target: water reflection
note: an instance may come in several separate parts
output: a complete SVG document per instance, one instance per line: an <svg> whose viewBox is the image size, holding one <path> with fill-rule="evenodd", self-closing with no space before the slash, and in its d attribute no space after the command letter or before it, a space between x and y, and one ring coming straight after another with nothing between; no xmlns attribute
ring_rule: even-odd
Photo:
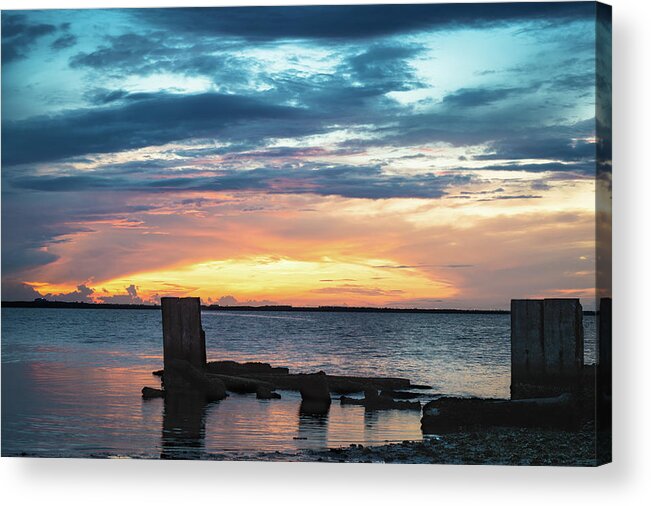
<svg viewBox="0 0 651 506"><path fill-rule="evenodd" d="M253 455L259 452L291 452L307 448L323 448L354 443L375 444L390 440L421 439L419 412L366 412L362 406L343 406L335 400L330 406L302 403L299 392L281 391L282 399L259 400L253 395L231 395L225 400L207 404L190 393L171 394L165 399L142 400L140 393L142 386L159 386L160 381L150 373L161 364L142 367L83 367L52 362L2 365L2 455L26 454L53 457L69 456L84 457L126 456L169 459L228 458L232 455Z"/></svg>
<svg viewBox="0 0 651 506"><path fill-rule="evenodd" d="M367 409L365 407L364 412L364 425L365 429L371 429L377 425L379 415L379 411Z"/></svg>
<svg viewBox="0 0 651 506"><path fill-rule="evenodd" d="M162 428L162 444L161 459L199 459L205 450L205 433L206 403L203 395L192 391L182 392L168 391L164 401L164 406Z"/></svg>
<svg viewBox="0 0 651 506"><path fill-rule="evenodd" d="M143 386L159 387L161 381L150 372L162 367L159 313L148 311L26 310L2 309L2 455L77 456L121 456L177 458L224 457L235 454L256 455L260 452L292 452L303 448L345 446L351 443L372 444L421 438L420 413L412 411L368 412L361 406L343 406L336 400L325 410L302 404L299 392L281 392L283 399L259 400L253 395L233 395L221 402L205 405L188 398L142 401L140 391ZM321 313L289 318L253 318L212 314L205 317L208 347L213 359L262 360L299 370L397 375L434 386L434 393L507 396L510 379L509 315L400 315L368 316ZM586 316L586 350L594 349L594 316Z"/></svg>
<svg viewBox="0 0 651 506"><path fill-rule="evenodd" d="M297 440L304 440L308 442L306 446L324 448L328 446L328 427L330 404L316 401L302 401L299 407L298 416L298 435Z"/></svg>
<svg viewBox="0 0 651 506"><path fill-rule="evenodd" d="M316 419L324 418L327 423L327 418L330 408L331 402L312 401L308 401L302 400L299 409L299 416L303 416L312 417Z"/></svg>

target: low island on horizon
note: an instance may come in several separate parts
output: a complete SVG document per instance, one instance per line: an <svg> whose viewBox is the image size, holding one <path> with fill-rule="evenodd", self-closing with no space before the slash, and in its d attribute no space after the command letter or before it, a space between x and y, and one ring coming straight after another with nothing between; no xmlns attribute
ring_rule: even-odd
<svg viewBox="0 0 651 506"><path fill-rule="evenodd" d="M500 309L469 309L447 308L402 308L357 306L303 306L281 305L244 305L232 306L212 304L208 305L201 304L202 310L215 311L278 311L301 312L355 312L378 313L422 313L459 314L510 314L510 310ZM31 301L1 301L2 308L60 308L83 309L114 309L161 310L160 304L128 304L52 301L44 299L38 299ZM584 314L595 314L595 311L584 311Z"/></svg>
<svg viewBox="0 0 651 506"><path fill-rule="evenodd" d="M402 308L359 306L304 306L282 305L243 305L233 306L213 304L201 304L202 310L213 311L263 311L314 312L353 312L376 313L460 314L511 314L509 309L487 309L475 308L471 309L451 308ZM31 301L1 301L1 307L5 308L61 308L84 309L116 309L139 310L161 310L160 304L127 304L105 303L69 302L63 301L35 300ZM583 309L583 315L597 315L597 311Z"/></svg>

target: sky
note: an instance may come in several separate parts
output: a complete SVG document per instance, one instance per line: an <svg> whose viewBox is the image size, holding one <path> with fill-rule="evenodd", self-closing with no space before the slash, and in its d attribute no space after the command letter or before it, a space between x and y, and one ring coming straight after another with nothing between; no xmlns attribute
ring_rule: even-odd
<svg viewBox="0 0 651 506"><path fill-rule="evenodd" d="M385 307L508 308L511 298L580 297L586 307L594 306L596 267L596 198L610 192L610 102L596 97L596 33L609 34L609 26L596 24L594 3L564 3L243 8L2 11L2 300L50 300L138 303L157 302L161 296L201 296L203 303L378 306ZM598 175L595 153L607 159Z"/></svg>

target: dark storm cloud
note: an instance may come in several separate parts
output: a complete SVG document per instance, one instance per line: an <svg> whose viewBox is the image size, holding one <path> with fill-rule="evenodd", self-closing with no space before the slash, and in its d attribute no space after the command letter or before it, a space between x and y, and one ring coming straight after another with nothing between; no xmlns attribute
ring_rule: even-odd
<svg viewBox="0 0 651 506"><path fill-rule="evenodd" d="M51 48L57 50L63 49L74 46L77 41L77 37L71 34L62 35L51 43Z"/></svg>
<svg viewBox="0 0 651 506"><path fill-rule="evenodd" d="M29 176L16 178L13 187L20 189L27 189L39 191L54 192L74 192L81 191L120 188L122 184L127 185L126 181L120 181L108 177L96 175L76 175L72 176L57 176L53 177L45 176Z"/></svg>
<svg viewBox="0 0 651 506"><path fill-rule="evenodd" d="M561 91L566 91L587 90L594 89L596 85L596 79L593 69L588 69L586 72L566 74L553 79L550 83L551 86Z"/></svg>
<svg viewBox="0 0 651 506"><path fill-rule="evenodd" d="M103 74L119 78L127 74L148 75L163 72L177 73L192 76L206 76L219 85L235 85L241 88L247 85L251 77L250 60L232 55L233 50L242 49L242 44L234 44L212 38L205 40L188 36L182 37L166 31L155 30L150 32L126 33L115 36L107 36L103 44L91 51L80 52L70 58L69 63L71 67L77 69L84 68L99 71Z"/></svg>
<svg viewBox="0 0 651 506"><path fill-rule="evenodd" d="M99 106L122 102L136 101L159 98L163 94L154 92L130 92L121 89L111 90L104 88L96 88L85 93L85 97L90 104Z"/></svg>
<svg viewBox="0 0 651 506"><path fill-rule="evenodd" d="M471 168L461 167L456 170L467 171L520 171L534 173L555 172L572 174L576 177L594 177L596 169L594 161L575 162L561 163L557 162L537 163L510 163Z"/></svg>
<svg viewBox="0 0 651 506"><path fill-rule="evenodd" d="M242 137L257 140L267 137L293 134L295 130L305 132L307 127L296 121L283 125L282 120L299 120L305 112L293 107L271 105L250 97L209 93L197 95L174 95L161 93L153 94L150 98L102 108L77 110L50 117L37 117L19 121L3 121L2 138L2 158L5 166L26 163L49 161L92 153L106 153L162 144L174 140L195 137L219 135L229 137L229 132L236 132ZM248 122L256 123L249 128ZM255 120L267 120L262 123Z"/></svg>
<svg viewBox="0 0 651 506"><path fill-rule="evenodd" d="M61 202L57 194L45 195L41 194L37 199L30 199L28 195L22 193L18 196L9 194L6 189L5 171L3 169L2 228L2 270L4 275L18 271L25 271L38 266L54 262L59 257L42 247L46 244L54 244L65 241L66 235L82 232L89 231L88 227L69 223L73 214L62 208ZM41 206L46 206L46 213Z"/></svg>
<svg viewBox="0 0 651 506"><path fill-rule="evenodd" d="M94 105L105 105L127 98L130 94L128 91L120 89L116 90L111 90L103 88L100 88L89 91L84 95L90 103Z"/></svg>
<svg viewBox="0 0 651 506"><path fill-rule="evenodd" d="M498 88L494 89L484 88L470 88L472 89L462 88L451 94L447 95L443 98L443 104L458 108L469 107L474 107L488 105L505 99L524 90L516 88Z"/></svg>
<svg viewBox="0 0 651 506"><path fill-rule="evenodd" d="M178 116L181 122L156 120L160 102L202 101L196 98L147 93L130 93L124 90L92 90L85 95L89 103L104 108L73 112L49 120L33 119L18 125L6 125L18 140L14 153L4 153L5 164L55 160L71 156L116 151L196 137L218 137L239 145L215 149L215 153L259 148L270 137L302 136L322 132L327 125L336 124L343 128L363 124L372 135L342 143L338 149L359 152L370 146L407 146L433 142L446 142L457 146L490 143L495 151L477 158L489 160L528 158L576 160L590 156L591 145L585 141L570 142L576 130L566 126L550 127L545 132L533 125L542 123L541 110L550 115L562 105L548 105L535 93L544 83L529 83L519 87L463 88L447 95L440 104L423 113L417 113L387 97L388 92L409 90L421 86L408 62L422 50L418 45L401 45L395 42L370 44L364 51L349 47L344 50L342 60L333 73L304 74L290 69L275 73L262 72L255 77L270 88L253 99L242 93L252 76L247 60L213 52L215 47L188 37L156 31L145 35L132 33L107 38L107 43L96 50L74 56L70 64L120 76L133 73L144 75L162 70L209 77L229 94L207 94L231 101L258 100L258 109L283 108L279 114L245 114L229 118L216 114L213 124L205 118L191 119L192 110L186 109L188 117ZM565 76L563 86L576 84L582 93L590 89L590 81ZM256 9L219 10L226 20ZM70 135L59 139L54 131L70 126ZM198 12L209 14L214 11L191 10L193 16ZM143 111L141 117L135 117L130 111ZM188 11L183 9L179 13L181 22ZM153 110L152 121L147 120L149 109ZM515 6L528 13L529 6ZM34 134L35 150L29 138ZM173 11L160 10L167 16ZM552 15L560 4L555 4Z"/></svg>
<svg viewBox="0 0 651 506"><path fill-rule="evenodd" d="M102 107L67 112L51 118L33 118L19 122L5 122L2 139L10 142L3 154L5 164L51 161L86 154L119 151L194 137L211 136L230 139L244 148L256 147L263 138L297 136L320 132L325 124L335 122L339 124L376 121L398 113L395 103L382 97L388 92L414 88L418 84L406 59L418 53L421 49L413 46L375 45L365 51L352 53L341 63L337 73L330 75L294 76L289 73L263 77L274 88L256 97L211 93L187 96L158 93L130 93L124 90L95 89L87 92L86 97L91 104ZM75 65L91 65L119 72L145 71L142 61L149 61L153 70L168 66L178 71L181 64L184 69L192 68L195 58L178 58L178 51L160 53L153 46L148 53L149 41L146 37L129 36L127 41L114 37L120 47L105 48L97 52L75 57ZM283 106L288 102L299 103L300 107Z"/></svg>
<svg viewBox="0 0 651 506"><path fill-rule="evenodd" d="M13 174L3 168L2 175L2 265L3 279L17 272L23 272L56 261L59 257L43 246L68 242L73 234L93 232L92 222L98 220L112 220L127 219L134 213L156 209L157 206L138 204L118 204L118 199L112 194L100 195L96 192L87 194L80 192L74 193L74 198L69 197L72 193L62 193L58 191L36 192L13 186L13 177L23 177L19 174ZM84 189L82 185L78 184L77 188ZM34 176L34 181L40 179ZM64 185L64 191L69 188Z"/></svg>
<svg viewBox="0 0 651 506"><path fill-rule="evenodd" d="M51 244L49 237L41 236L41 241L36 237L25 237L19 238L11 237L11 246L4 246L2 253L2 270L5 274L18 271L28 270L34 267L48 264L57 260L57 256L42 249L43 244Z"/></svg>
<svg viewBox="0 0 651 506"><path fill-rule="evenodd" d="M29 285L16 281L2 281L2 301L31 301L42 296L42 294Z"/></svg>
<svg viewBox="0 0 651 506"><path fill-rule="evenodd" d="M380 123L385 119L392 102L383 101L385 94L395 89L400 90L405 88L393 77L388 83L377 80L373 82L360 82L356 84L341 71L334 74L322 74L306 78L299 78L289 75L281 76L269 79L275 88L270 92L277 100L296 100L303 106L318 114L323 118L328 118L333 122L340 124L366 120Z"/></svg>
<svg viewBox="0 0 651 506"><path fill-rule="evenodd" d="M90 68L110 73L117 76L124 74L146 74L163 71L180 72L191 74L214 74L229 61L238 59L224 55L216 55L215 52L225 49L224 42L214 42L207 44L179 37L160 31L142 33L127 33L115 36L107 36L104 44L89 52L81 52L70 58L70 67L75 68Z"/></svg>
<svg viewBox="0 0 651 506"><path fill-rule="evenodd" d="M26 58L29 52L41 37L55 33L58 29L55 25L44 23L32 23L28 21L26 16L21 14L7 14L3 13L1 18L2 22L2 60L3 64Z"/></svg>
<svg viewBox="0 0 651 506"><path fill-rule="evenodd" d="M589 159L594 159L596 151L596 144L583 140L572 141L566 137L558 137L544 138L528 135L504 139L492 142L492 147L496 153L484 155L477 155L474 159L479 160L530 159L540 158L568 161L575 161Z"/></svg>
<svg viewBox="0 0 651 506"><path fill-rule="evenodd" d="M354 79L365 84L379 86L388 91L401 91L411 89L419 85L413 70L405 61L423 51L420 47L397 45L376 45L361 53L353 56L345 62L344 67L348 67L353 75Z"/></svg>
<svg viewBox="0 0 651 506"><path fill-rule="evenodd" d="M310 6L300 6L205 9L195 8L168 10L164 9L138 10L131 11L140 20L145 19L154 25L181 32L227 35L251 40L314 39L356 40L428 29L441 29L467 26L484 28L489 26L524 20L543 20L556 21L582 19L595 14L594 4L586 2L564 2L560 3L527 3L396 5Z"/></svg>
<svg viewBox="0 0 651 506"><path fill-rule="evenodd" d="M356 113L362 107L388 104L376 104L377 99L389 92L413 89L421 86L407 60L417 55L423 48L410 44L375 44L363 50L349 47L342 48L342 61L332 73L307 74L290 67L281 72L265 72L252 60L223 50L233 48L222 41L197 42L159 32L152 32L146 35L131 33L107 38L106 44L91 52L80 53L71 58L70 65L74 68L86 68L119 77L132 74L141 75L169 72L209 78L222 90L234 93L249 87L253 80L268 87L267 98L279 103L298 103L321 113L327 111L339 121ZM91 103L100 104L131 97L118 90L106 90L108 93L88 96Z"/></svg>
<svg viewBox="0 0 651 506"><path fill-rule="evenodd" d="M116 36L107 36L107 44L91 52L82 52L70 58L70 67L88 67L106 70L112 73L132 72L136 68L141 68L152 60L157 61L169 56L169 49L165 44L161 33L152 33L147 36L135 33L129 33Z"/></svg>
<svg viewBox="0 0 651 506"><path fill-rule="evenodd" d="M436 142L444 142L456 146L467 146L486 144L491 152L473 156L474 160L497 160L539 159L569 162L587 162L594 160L596 146L584 139L595 135L595 118L573 124L557 124L551 123L546 126L537 126L536 122L541 120L531 111L527 111L518 101L495 110L485 109L480 113L474 108L465 108L463 114L446 108L432 112L407 114L395 111L389 122L377 123L372 130L376 135L370 138L348 140L341 143L339 148L360 149L382 146L414 146Z"/></svg>
<svg viewBox="0 0 651 506"><path fill-rule="evenodd" d="M268 77L265 81L274 87L269 93L278 100L294 100L337 123L358 121L380 124L388 117L406 113L394 101L386 97L387 93L414 89L422 86L409 60L421 53L423 48L415 44L377 43L361 50L353 48L345 51L341 61L330 74L321 73L313 75L298 74L287 72Z"/></svg>
<svg viewBox="0 0 651 506"><path fill-rule="evenodd" d="M17 190L29 190L41 192L129 191L159 193L185 191L200 192L263 191L267 193L333 195L351 198L384 199L389 198L441 198L448 187L469 182L472 178L468 174L446 175L423 174L407 176L385 174L380 167L350 166L321 166L314 164L304 164L300 167L262 168L247 170L216 170L214 176L171 177L123 177L107 176L102 173L90 173L82 175L54 176L19 176L7 179L6 184Z"/></svg>

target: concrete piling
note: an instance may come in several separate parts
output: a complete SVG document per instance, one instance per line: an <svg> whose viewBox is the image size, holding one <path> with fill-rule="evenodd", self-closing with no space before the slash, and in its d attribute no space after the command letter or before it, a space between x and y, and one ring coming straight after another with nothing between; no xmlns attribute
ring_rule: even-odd
<svg viewBox="0 0 651 506"><path fill-rule="evenodd" d="M574 390L579 383L583 367L583 333L582 308L578 299L546 299L542 300L511 300L511 363L512 367L511 394L512 399L520 399L534 397L544 397Z"/></svg>
<svg viewBox="0 0 651 506"><path fill-rule="evenodd" d="M543 321L543 300L511 300L511 360L512 384L519 382L527 383L533 379L544 375L544 354Z"/></svg>
<svg viewBox="0 0 651 506"><path fill-rule="evenodd" d="M175 297L165 297L161 299L163 327L164 355L164 366L167 370L171 363L178 360L185 361L197 368L204 371L206 364L205 334L201 326L200 299L196 297L179 298Z"/></svg>
<svg viewBox="0 0 651 506"><path fill-rule="evenodd" d="M545 374L549 379L568 384L576 381L582 371L584 360L584 344L583 313L581 305L578 299L544 299L544 318L543 326L544 346Z"/></svg>

